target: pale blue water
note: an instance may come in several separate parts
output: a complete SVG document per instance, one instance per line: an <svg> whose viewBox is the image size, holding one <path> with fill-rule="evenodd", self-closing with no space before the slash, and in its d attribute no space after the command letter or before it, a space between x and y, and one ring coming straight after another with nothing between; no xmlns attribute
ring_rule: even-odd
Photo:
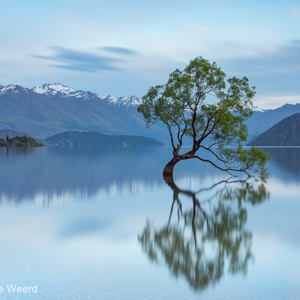
<svg viewBox="0 0 300 300"><path fill-rule="evenodd" d="M28 149L0 149L0 299L211 299L300 299L300 293L300 166L300 148L277 148L267 149L273 155L269 167L270 178L266 184L256 183L250 186L221 183L210 190L198 191L209 187L226 178L225 174L199 162L185 162L176 166L173 189L165 183L161 175L163 167L170 157L171 148L103 150L55 149L48 148ZM9 293L6 286L37 287L37 293ZM174 198L171 220L168 224Z"/></svg>

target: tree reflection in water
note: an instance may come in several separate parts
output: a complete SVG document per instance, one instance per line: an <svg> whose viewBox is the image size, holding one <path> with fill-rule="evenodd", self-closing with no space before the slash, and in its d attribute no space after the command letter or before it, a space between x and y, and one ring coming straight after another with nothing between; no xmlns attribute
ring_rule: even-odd
<svg viewBox="0 0 300 300"><path fill-rule="evenodd" d="M165 181L173 189L173 201L168 222L164 227L157 229L148 220L142 233L137 237L144 251L152 262L165 263L174 276L183 276L193 289L200 291L211 285L213 285L221 279L228 264L228 271L233 274L240 272L246 274L249 260L253 257L251 252L252 234L246 228L247 215L246 204L254 205L264 201L270 196L263 183L254 185L244 181L231 181L231 179L221 181L208 188L195 192L181 189L175 184L172 177L166 177ZM192 201L192 207L184 212L181 197L189 197ZM172 214L177 207L176 223L172 222ZM210 195L205 197L206 192Z"/></svg>

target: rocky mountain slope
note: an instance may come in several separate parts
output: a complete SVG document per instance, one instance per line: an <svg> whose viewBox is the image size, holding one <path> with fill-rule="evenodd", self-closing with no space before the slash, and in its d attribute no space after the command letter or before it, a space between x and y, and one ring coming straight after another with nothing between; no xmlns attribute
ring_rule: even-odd
<svg viewBox="0 0 300 300"><path fill-rule="evenodd" d="M249 142L260 135L262 133L270 128L274 125L282 120L287 117L292 115L296 113L300 113L300 104L298 103L293 105L291 104L286 104L280 107L275 109L261 110L254 111L254 113L250 119L245 122L248 128L248 140Z"/></svg>
<svg viewBox="0 0 300 300"><path fill-rule="evenodd" d="M260 135L255 139L247 144L250 146L300 146L300 113L297 113L282 120Z"/></svg>

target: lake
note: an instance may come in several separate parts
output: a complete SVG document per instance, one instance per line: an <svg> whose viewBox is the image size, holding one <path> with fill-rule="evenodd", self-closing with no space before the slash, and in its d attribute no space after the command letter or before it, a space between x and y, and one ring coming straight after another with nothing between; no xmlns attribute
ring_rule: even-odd
<svg viewBox="0 0 300 300"><path fill-rule="evenodd" d="M171 157L171 147L99 150L95 149L17 148L0 148L0 299L198 299L299 299L300 295L300 148L267 148L273 158L268 164L269 178L266 183L252 181L247 183L227 182L227 175L205 164L195 161L180 162L175 168L173 181L165 182L162 176L163 167Z"/></svg>

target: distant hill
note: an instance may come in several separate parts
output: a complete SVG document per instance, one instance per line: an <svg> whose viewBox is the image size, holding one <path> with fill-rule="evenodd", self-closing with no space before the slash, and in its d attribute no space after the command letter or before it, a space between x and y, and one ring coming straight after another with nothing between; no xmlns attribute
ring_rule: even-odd
<svg viewBox="0 0 300 300"><path fill-rule="evenodd" d="M288 117L271 127L271 128L260 135L255 139L247 144L250 146L300 146L300 112Z"/></svg>
<svg viewBox="0 0 300 300"><path fill-rule="evenodd" d="M280 107L275 109L259 110L255 110L251 118L246 121L246 124L248 128L248 142L256 138L261 134L283 119L296 113L300 113L300 104L298 103L293 105L291 104L286 104Z"/></svg>
<svg viewBox="0 0 300 300"><path fill-rule="evenodd" d="M46 139L50 146L63 147L88 147L101 148L116 147L120 148L135 147L160 147L164 145L154 139L141 136L119 135L107 135L96 132L83 132L71 131L69 132L61 133L53 136Z"/></svg>

